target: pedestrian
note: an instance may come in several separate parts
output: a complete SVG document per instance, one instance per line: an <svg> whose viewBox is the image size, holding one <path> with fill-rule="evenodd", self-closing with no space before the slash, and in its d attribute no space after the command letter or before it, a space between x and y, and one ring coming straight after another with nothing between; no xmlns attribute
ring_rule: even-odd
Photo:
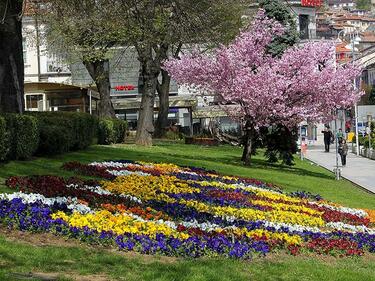
<svg viewBox="0 0 375 281"><path fill-rule="evenodd" d="M342 166L346 167L346 161L348 150L348 146L345 139L342 139L342 140L339 145L338 150L339 155L340 153L341 158Z"/></svg>
<svg viewBox="0 0 375 281"><path fill-rule="evenodd" d="M302 159L306 158L307 154L307 144L305 139L303 136L301 144L301 159L304 160Z"/></svg>
<svg viewBox="0 0 375 281"><path fill-rule="evenodd" d="M351 122L350 121L346 121L345 126L345 132L347 133L351 132Z"/></svg>
<svg viewBox="0 0 375 281"><path fill-rule="evenodd" d="M342 129L340 128L336 135L338 142L339 143L341 143L344 139L344 135Z"/></svg>
<svg viewBox="0 0 375 281"><path fill-rule="evenodd" d="M324 130L324 131L321 132L325 135L324 136L325 152L329 152L330 148L330 144L331 144L333 138L333 134L332 131L331 131L329 126L326 126Z"/></svg>

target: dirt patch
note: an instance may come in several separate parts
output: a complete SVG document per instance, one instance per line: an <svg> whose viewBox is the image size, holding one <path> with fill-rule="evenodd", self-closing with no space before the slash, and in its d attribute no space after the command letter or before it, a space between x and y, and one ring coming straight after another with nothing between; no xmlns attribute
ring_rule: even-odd
<svg viewBox="0 0 375 281"><path fill-rule="evenodd" d="M7 241L14 242L22 243L34 246L42 247L47 246L75 247L79 246L81 247L84 245L77 240L68 240L50 233L38 233L22 232L22 231L6 229L0 226L0 234L4 236Z"/></svg>
<svg viewBox="0 0 375 281"><path fill-rule="evenodd" d="M58 247L77 247L88 250L98 250L113 254L119 255L123 256L127 258L138 259L140 263L149 264L156 262L167 264L171 264L176 262L180 259L176 257L172 257L149 255L143 255L139 253L135 252L122 252L117 249L117 247L106 247L99 245L91 245L86 243L82 243L78 240L74 239L69 239L49 233L38 233L24 232L16 230L7 229L3 227L0 227L0 235L4 236L7 241L19 243L39 247L57 246ZM76 261L66 261L73 263Z"/></svg>
<svg viewBox="0 0 375 281"><path fill-rule="evenodd" d="M64 274L58 273L30 272L28 273L9 273L9 277L13 278L15 280L25 280L38 279L44 281L56 281L62 278L69 278L70 280L81 281L108 281L113 280L107 276L107 275L102 274L96 275L79 275L78 273L74 272L65 272Z"/></svg>

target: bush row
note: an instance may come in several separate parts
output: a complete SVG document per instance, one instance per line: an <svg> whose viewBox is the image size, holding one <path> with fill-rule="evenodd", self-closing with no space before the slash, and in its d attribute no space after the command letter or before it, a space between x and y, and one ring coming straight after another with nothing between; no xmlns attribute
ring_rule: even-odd
<svg viewBox="0 0 375 281"><path fill-rule="evenodd" d="M359 142L360 146L364 146L366 148L370 147L369 146L369 140L370 142L368 135L366 136L359 136ZM372 132L371 139L371 145L374 150L375 148L375 134L373 133ZM356 136L354 136L352 140L352 143L356 143Z"/></svg>
<svg viewBox="0 0 375 281"><path fill-rule="evenodd" d="M36 112L21 115L17 114L4 114L0 116L0 161L9 160L22 160L31 158L34 155L54 155L76 150L83 149L94 143L103 144L119 143L124 142L127 123L124 121L116 119L99 119L95 117L84 113L62 112Z"/></svg>

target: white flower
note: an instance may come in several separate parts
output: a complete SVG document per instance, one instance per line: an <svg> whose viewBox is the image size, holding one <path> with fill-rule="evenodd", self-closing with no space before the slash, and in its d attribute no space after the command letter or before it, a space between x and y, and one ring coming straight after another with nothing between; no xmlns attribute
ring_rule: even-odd
<svg viewBox="0 0 375 281"><path fill-rule="evenodd" d="M0 199L7 200L12 200L17 198L22 200L23 203L28 204L34 203L36 202L40 202L43 204L50 206L56 204L66 204L69 210L80 212L81 214L92 213L92 211L88 206L78 203L78 199L76 197L72 198L63 197L47 198L40 194L36 194L32 193L28 194L20 192L15 192L17 193L7 194L0 194Z"/></svg>

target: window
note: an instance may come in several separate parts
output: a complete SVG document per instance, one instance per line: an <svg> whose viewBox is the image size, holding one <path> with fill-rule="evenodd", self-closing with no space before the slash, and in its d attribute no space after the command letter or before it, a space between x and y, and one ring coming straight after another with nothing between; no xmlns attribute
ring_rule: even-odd
<svg viewBox="0 0 375 281"><path fill-rule="evenodd" d="M43 95L39 94L34 94L32 95L27 95L25 96L26 106L26 110L31 111L43 111Z"/></svg>
<svg viewBox="0 0 375 281"><path fill-rule="evenodd" d="M64 63L64 59L63 57L52 54L48 54L47 57L47 73L54 72L60 73L61 72L69 72L69 68L67 64Z"/></svg>

